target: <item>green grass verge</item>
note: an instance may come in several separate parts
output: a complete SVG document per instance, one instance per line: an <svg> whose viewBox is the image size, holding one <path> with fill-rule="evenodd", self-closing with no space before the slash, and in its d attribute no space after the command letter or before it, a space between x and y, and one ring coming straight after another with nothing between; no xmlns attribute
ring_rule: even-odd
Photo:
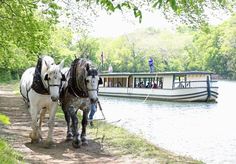
<svg viewBox="0 0 236 164"><path fill-rule="evenodd" d="M13 149L5 140L0 138L0 163L7 164L13 164L20 163L24 163L23 160L23 156L18 152Z"/></svg>
<svg viewBox="0 0 236 164"><path fill-rule="evenodd" d="M92 127L88 125L87 132L88 132L88 136L97 142L99 142L110 151L115 154L119 156L127 155L130 156L130 155L134 157L135 158L140 158L147 162L151 161L155 163L192 163L196 164L203 163L203 162L195 160L190 157L182 156L177 155L164 149L158 147L152 144L148 141L144 139L140 136L133 134L124 129L111 124L107 123L103 121L94 121L94 127ZM64 119L64 115L60 107L59 107L57 111L56 116L57 118ZM81 120L81 117L79 113L78 115Z"/></svg>
<svg viewBox="0 0 236 164"><path fill-rule="evenodd" d="M4 124L5 125L9 125L10 124L10 120L9 117L0 113L0 122Z"/></svg>
<svg viewBox="0 0 236 164"><path fill-rule="evenodd" d="M100 121L95 121L95 124L94 128L88 128L88 132L91 137L94 138L100 139L100 141L109 147L111 147L116 150L117 151L115 151L117 155L131 155L135 157L153 161L160 163L203 163L203 162L195 160L190 157L182 156L177 155L164 149L158 147L152 144L148 141L140 136L133 134L122 128Z"/></svg>

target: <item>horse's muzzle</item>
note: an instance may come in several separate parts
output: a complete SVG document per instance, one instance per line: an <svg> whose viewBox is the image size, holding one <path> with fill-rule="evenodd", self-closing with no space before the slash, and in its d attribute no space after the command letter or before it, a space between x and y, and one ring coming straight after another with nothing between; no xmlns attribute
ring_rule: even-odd
<svg viewBox="0 0 236 164"><path fill-rule="evenodd" d="M53 97L52 95L51 100L54 102L58 101L59 98L54 96Z"/></svg>

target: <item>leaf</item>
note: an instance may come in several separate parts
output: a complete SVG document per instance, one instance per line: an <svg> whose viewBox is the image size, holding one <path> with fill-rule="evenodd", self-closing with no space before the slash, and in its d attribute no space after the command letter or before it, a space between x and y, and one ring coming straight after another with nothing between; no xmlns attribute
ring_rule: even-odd
<svg viewBox="0 0 236 164"><path fill-rule="evenodd" d="M177 9L177 7L176 0L169 0L169 2L171 6L171 7L175 12Z"/></svg>
<svg viewBox="0 0 236 164"><path fill-rule="evenodd" d="M158 9L160 9L163 4L163 0L159 0L154 3L152 6L153 8L156 8L157 6L158 5ZM159 4L159 5L158 4Z"/></svg>
<svg viewBox="0 0 236 164"><path fill-rule="evenodd" d="M10 123L9 117L5 116L7 115L0 114L0 122L1 122L6 125L9 125Z"/></svg>

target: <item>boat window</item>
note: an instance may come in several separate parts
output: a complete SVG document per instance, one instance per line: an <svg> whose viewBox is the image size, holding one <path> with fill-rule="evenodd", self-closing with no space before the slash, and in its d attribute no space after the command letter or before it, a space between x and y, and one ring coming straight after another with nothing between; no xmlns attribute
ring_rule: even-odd
<svg viewBox="0 0 236 164"><path fill-rule="evenodd" d="M126 87L127 79L126 77L108 77L110 78L105 78L104 81L104 86L107 87Z"/></svg>
<svg viewBox="0 0 236 164"><path fill-rule="evenodd" d="M108 78L108 87L113 87L114 85L113 78Z"/></svg>
<svg viewBox="0 0 236 164"><path fill-rule="evenodd" d="M137 88L163 88L163 78L161 77L157 78L153 77L137 77L135 78L134 79L134 87Z"/></svg>
<svg viewBox="0 0 236 164"><path fill-rule="evenodd" d="M174 88L183 88L190 87L189 82L187 82L187 80L186 75L175 75L174 84Z"/></svg>

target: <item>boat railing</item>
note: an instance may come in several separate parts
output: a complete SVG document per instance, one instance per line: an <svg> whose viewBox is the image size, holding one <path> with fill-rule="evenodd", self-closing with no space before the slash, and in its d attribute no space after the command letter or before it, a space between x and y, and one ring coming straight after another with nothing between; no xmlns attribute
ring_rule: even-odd
<svg viewBox="0 0 236 164"><path fill-rule="evenodd" d="M207 87L207 80L199 80L201 81L197 80L199 81L186 81L174 82L174 86L173 87L174 89L189 88L198 88ZM217 81L215 80L211 80L209 84L210 84L210 87L217 87L217 83L216 85Z"/></svg>

